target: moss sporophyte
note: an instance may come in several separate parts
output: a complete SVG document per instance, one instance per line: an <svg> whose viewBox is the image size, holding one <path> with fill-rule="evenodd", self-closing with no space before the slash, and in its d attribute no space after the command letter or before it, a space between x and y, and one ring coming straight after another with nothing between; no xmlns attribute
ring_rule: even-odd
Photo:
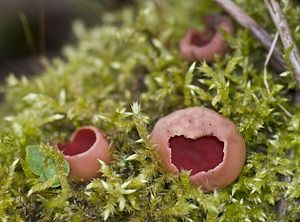
<svg viewBox="0 0 300 222"><path fill-rule="evenodd" d="M5 221L221 221L296 221L300 219L299 197L300 163L300 108L293 100L296 89L295 78L288 65L284 73L279 74L269 68L264 73L264 65L267 54L258 41L251 36L247 30L235 24L235 34L216 28L213 33L221 35L231 49L229 53L215 56L209 63L202 61L191 64L183 60L180 50L180 41L187 31L194 28L202 32L205 28L202 18L210 14L222 14L221 9L212 1L196 1L167 0L163 1L137 1L134 5L103 15L102 25L89 29L79 22L74 23L74 32L78 40L76 45L64 47L62 59L57 58L47 62L45 70L41 74L31 78L9 76L5 85L1 89L4 99L1 104L0 155L0 219ZM192 109L192 107L205 107L220 120L230 125L229 139L222 139L217 132L225 126L218 121L207 122L205 129L216 129L207 134L191 136L185 133L173 134L166 137L158 131L172 156L168 156L167 163L161 160L160 143L152 141L158 124L168 128L168 121L162 121L179 112ZM84 183L78 183L69 174L73 174L72 164L65 160L91 151L97 142L97 135L101 135L102 141L106 141L103 152L109 150L109 161L99 160L96 164L100 171L88 176ZM192 178L203 172L207 173L226 163L226 146L237 137L234 147L239 143L240 157L238 166L233 166L235 172L228 181L222 182L210 178L206 184ZM271 34L277 33L262 1L238 1L239 5ZM300 36L297 32L300 18L298 2L291 1L285 7L286 18L292 30L296 44L300 44ZM183 158L182 146L189 146L210 156L200 166ZM183 117L173 124L182 124L179 130L196 128L198 121ZM214 153L198 147L199 144L209 144L215 149ZM86 139L80 149L73 143L83 135ZM179 169L175 174L166 170L171 159L173 169ZM203 192L203 187L208 189L220 188L210 192ZM86 166L78 170L88 170ZM283 56L288 59L287 51ZM195 118L204 116L195 114Z"/></svg>

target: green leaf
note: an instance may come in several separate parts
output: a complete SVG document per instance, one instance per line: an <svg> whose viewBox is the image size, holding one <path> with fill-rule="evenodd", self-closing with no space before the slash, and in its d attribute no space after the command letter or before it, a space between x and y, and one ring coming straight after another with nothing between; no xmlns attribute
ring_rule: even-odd
<svg viewBox="0 0 300 222"><path fill-rule="evenodd" d="M38 176L42 174L44 163L45 158L44 154L39 151L39 146L35 145L30 145L26 147L26 159L25 159L31 170L34 174L38 175Z"/></svg>
<svg viewBox="0 0 300 222"><path fill-rule="evenodd" d="M40 177L41 181L45 183L49 181L53 181L50 187L54 188L60 186L60 182L59 178L54 179L54 177L57 177L57 166L54 159L48 158L40 151L39 150L39 146L35 145L30 145L26 147L26 161L29 166L30 170L35 174ZM69 174L70 170L70 166L66 160L64 160L65 167L64 167L66 174Z"/></svg>
<svg viewBox="0 0 300 222"><path fill-rule="evenodd" d="M47 181L52 179L57 176L57 170L55 162L53 159L48 159L47 164L43 167L42 174L41 172L40 177L43 182L47 182ZM59 187L60 185L60 183L59 178L56 178L51 186L52 187ZM69 173L70 169L70 167L67 161L64 161L65 165L66 172Z"/></svg>

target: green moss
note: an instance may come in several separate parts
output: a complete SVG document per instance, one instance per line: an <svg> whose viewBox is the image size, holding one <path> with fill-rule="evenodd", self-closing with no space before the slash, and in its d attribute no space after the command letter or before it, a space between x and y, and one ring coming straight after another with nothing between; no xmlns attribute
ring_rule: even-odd
<svg viewBox="0 0 300 222"><path fill-rule="evenodd" d="M204 63L188 64L181 59L178 50L178 42L188 28L193 27L203 28L201 16L222 11L210 1L195 1L168 0L164 1L142 1L134 7L126 8L119 12L105 15L103 26L87 29L78 21L75 25L75 33L78 39L77 45L65 47L63 59L56 59L50 62L46 61L46 70L32 79L9 77L3 91L5 99L1 106L0 157L0 219L10 221L114 221L280 221L295 221L300 218L300 170L300 139L299 135L300 113L299 106L293 104L292 93L295 89L295 79L290 69L281 76L269 69L267 81L271 92L269 96L263 80L263 69L266 53L257 41L245 30L237 26L236 35L227 37L232 49L232 53L209 64ZM247 144L247 160L242 173L236 182L224 189L211 193L205 193L190 184L187 172L182 172L178 177L164 172L157 162L157 157L149 140L149 135L157 119L173 111L189 106L205 106L223 114L236 123ZM77 126L95 125L104 131L112 144L113 163L109 165L102 163L103 176L85 185L79 185L67 180L64 160L55 148L55 141L68 139ZM34 175L25 163L26 147L33 144L40 145L40 152L54 160L61 187L51 188L52 180L44 182ZM261 2L252 1L236 1L271 32L275 30ZM292 6L287 8L288 18L294 32L296 41L300 41L296 20L300 7L291 1ZM279 213L278 206L281 199L286 203L285 214Z"/></svg>

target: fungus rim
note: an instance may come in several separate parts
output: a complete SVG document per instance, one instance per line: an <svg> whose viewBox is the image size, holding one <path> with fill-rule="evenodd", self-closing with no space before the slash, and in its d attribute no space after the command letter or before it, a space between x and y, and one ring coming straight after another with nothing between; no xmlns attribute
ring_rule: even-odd
<svg viewBox="0 0 300 222"><path fill-rule="evenodd" d="M82 127L76 130L72 136L70 141L66 143L60 144L58 144L58 147L59 149L65 157L66 156L71 157L78 156L82 155L89 152L89 151L95 147L95 145L100 138L99 137L99 133L98 135L99 129L96 128L91 126L84 126L86 127ZM94 138L92 139L93 141L89 147L84 149L84 151L79 153L71 154L65 153L65 151L70 149L72 148L69 148L61 149L61 146L68 146L72 144L75 139L81 131L85 131L87 130L93 133ZM101 131L100 132L101 134Z"/></svg>

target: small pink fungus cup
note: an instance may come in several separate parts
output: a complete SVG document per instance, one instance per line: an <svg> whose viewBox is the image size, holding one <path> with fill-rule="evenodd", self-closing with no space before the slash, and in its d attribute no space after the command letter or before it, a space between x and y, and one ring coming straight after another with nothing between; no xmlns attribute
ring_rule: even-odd
<svg viewBox="0 0 300 222"><path fill-rule="evenodd" d="M98 160L101 160L107 163L111 162L111 158L109 154L109 144L103 133L97 128L93 126L85 126L76 130L71 139L70 143L58 144L58 148L62 151L65 159L69 162L71 170L70 171L70 176L74 178L76 182L87 182L96 177L100 175L99 170L101 166Z"/></svg>
<svg viewBox="0 0 300 222"><path fill-rule="evenodd" d="M204 60L208 61L212 61L217 54L223 56L228 50L228 44L223 37L221 30L228 33L233 34L234 32L233 24L229 18L225 16L214 15L204 16L204 22L207 28L205 31L201 32L195 29L189 30L183 38L180 43L180 51L181 55L185 60L190 61L200 61Z"/></svg>
<svg viewBox="0 0 300 222"><path fill-rule="evenodd" d="M194 107L176 111L160 119L155 125L151 135L151 140L154 145L159 155L160 161L163 167L169 172L177 174L182 170L186 170L190 171L190 179L193 184L200 186L205 191L212 191L226 186L235 181L241 172L245 161L246 153L246 149L244 140L238 131L234 123L225 117L212 110L202 107Z"/></svg>

